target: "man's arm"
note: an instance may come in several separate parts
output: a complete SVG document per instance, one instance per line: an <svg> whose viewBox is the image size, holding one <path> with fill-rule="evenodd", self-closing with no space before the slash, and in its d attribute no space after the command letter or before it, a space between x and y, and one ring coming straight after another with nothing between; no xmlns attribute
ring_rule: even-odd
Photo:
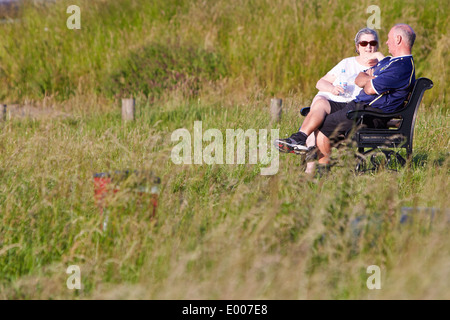
<svg viewBox="0 0 450 320"><path fill-rule="evenodd" d="M364 89L364 92L369 95L377 94L376 93L376 92L372 86L371 80L375 78L374 76L367 74L369 73L360 72L356 78L355 80L355 84ZM373 72L373 69L367 70Z"/></svg>

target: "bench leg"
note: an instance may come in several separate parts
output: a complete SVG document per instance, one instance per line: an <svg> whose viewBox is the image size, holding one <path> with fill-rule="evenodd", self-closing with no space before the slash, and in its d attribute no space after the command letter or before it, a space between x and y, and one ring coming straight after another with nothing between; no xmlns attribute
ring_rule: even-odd
<svg viewBox="0 0 450 320"><path fill-rule="evenodd" d="M400 167L404 167L407 162L399 153L394 151L395 150L387 149L374 148L367 150L369 151L364 151L364 148L358 148L358 152L356 155L357 159L357 163L355 167L355 171L359 173L363 173L369 171L376 171L380 169L384 168L388 170L395 171Z"/></svg>

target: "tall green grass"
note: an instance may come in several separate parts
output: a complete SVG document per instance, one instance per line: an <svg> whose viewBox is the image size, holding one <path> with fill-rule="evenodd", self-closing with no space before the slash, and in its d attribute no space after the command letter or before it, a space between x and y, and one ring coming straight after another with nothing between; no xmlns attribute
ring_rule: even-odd
<svg viewBox="0 0 450 320"><path fill-rule="evenodd" d="M386 171L358 176L351 171L352 164L341 160L328 176L317 180L304 175L300 159L290 155L280 155L280 171L273 177L260 176L258 165L176 165L169 159L173 145L168 142L172 131L183 126L193 132L193 122L201 119L204 128L271 128L269 116L261 113L262 101L255 100L239 105L214 105L197 102L148 107L145 99L137 101L138 117L135 123L122 123L119 111L76 113L67 118L41 119L16 119L2 124L0 135L0 187L1 297L9 299L110 298L187 299L285 299L448 298L448 223L448 158L447 153L448 131L427 131L424 127L439 128L444 120L440 110L431 109L418 119L413 168L392 172ZM150 204L138 204L139 197L131 190L124 189L114 197L108 198L110 221L107 231L100 231L101 217L94 200L93 173L124 169L152 170L163 179L156 222L149 219ZM80 265L83 288L80 292L67 289L65 268L72 264ZM411 224L401 224L401 207L430 207L439 209L433 219L426 213L416 213ZM382 271L382 290L374 292L366 288L368 265L379 265ZM281 134L296 124L298 97L286 102Z"/></svg>
<svg viewBox="0 0 450 320"><path fill-rule="evenodd" d="M314 94L316 81L343 58L354 55L353 39L357 31L365 26L370 15L366 10L371 3L367 1L356 2L348 1L331 2L327 1L184 1L178 0L160 1L121 0L108 2L79 0L75 1L61 1L45 6L26 6L21 19L14 24L0 24L0 98L7 101L42 98L47 95L65 99L77 93L104 93L111 74L132 68L126 61L131 53L153 45L165 46L178 60L168 66L173 68L164 72L178 72L187 59L191 59L189 48L200 49L216 54L229 72L226 77L245 92L255 85L265 89L268 94L287 96L293 92L302 93L308 98ZM447 102L448 64L446 58L449 54L449 11L445 1L381 1L377 4L381 9L380 50L388 55L385 43L389 29L397 22L411 23L417 34L417 41L413 51L416 61L417 75L431 78L435 83L435 89L427 95L426 102ZM81 30L68 30L66 8L73 3L81 7ZM147 60L141 58L141 64L135 67L145 73ZM148 52L148 59L158 59ZM134 79L124 79L125 84Z"/></svg>
<svg viewBox="0 0 450 320"><path fill-rule="evenodd" d="M352 39L357 30L366 24L369 2L287 1L119 1L60 1L44 7L26 6L22 19L14 24L0 24L0 96L5 102L33 103L38 109L59 111L9 119L0 123L0 299L436 299L448 299L449 259L449 185L447 80L448 48L448 9L442 1L380 2L382 17L381 39L385 39L390 26L398 22L410 23L418 35L414 51L418 75L432 78L436 87L427 91L417 119L412 164L396 173L385 170L358 176L352 171L353 157L335 149L336 164L329 175L318 179L305 175L301 158L281 153L279 172L273 176L260 176L261 165L175 165L171 160L171 132L185 127L193 134L194 121L202 120L203 130L218 128L225 136L225 129L279 129L283 137L299 126L298 108L312 100L315 82L343 57L353 55ZM124 185L118 193L107 198L110 221L107 231L100 230L102 219L94 198L93 173L127 169L150 170L162 178L157 220L149 220L150 204ZM116 99L122 94L136 96L136 122L122 122ZM66 30L67 5L80 5L82 30ZM280 123L272 124L267 108L272 95L283 97L283 115ZM69 290L66 286L68 265L80 265L83 290ZM366 285L368 265L379 265L382 273L382 290L369 290ZM411 223L401 223L403 207L436 208L433 218L428 212L414 212Z"/></svg>

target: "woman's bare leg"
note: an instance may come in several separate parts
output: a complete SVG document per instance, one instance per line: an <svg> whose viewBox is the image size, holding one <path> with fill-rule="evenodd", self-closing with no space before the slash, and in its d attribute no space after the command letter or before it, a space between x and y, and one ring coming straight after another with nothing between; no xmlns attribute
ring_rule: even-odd
<svg viewBox="0 0 450 320"><path fill-rule="evenodd" d="M309 113L306 117L302 124L301 129L302 132L309 136L313 132L322 124L325 118L331 111L331 107L327 99L319 96L321 98L314 99Z"/></svg>

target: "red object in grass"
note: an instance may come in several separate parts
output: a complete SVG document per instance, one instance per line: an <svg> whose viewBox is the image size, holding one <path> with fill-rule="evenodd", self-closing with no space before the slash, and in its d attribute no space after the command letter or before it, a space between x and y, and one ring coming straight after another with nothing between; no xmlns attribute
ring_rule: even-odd
<svg viewBox="0 0 450 320"><path fill-rule="evenodd" d="M94 175L94 186L95 198L97 202L99 202L103 200L106 194L108 188L108 184L112 183L111 182L111 178L109 177L95 177Z"/></svg>
<svg viewBox="0 0 450 320"><path fill-rule="evenodd" d="M98 173L94 174L94 196L96 203L100 210L101 215L103 215L105 206L106 208L105 199L108 193L112 191L114 194L120 190L116 187L115 183L119 182L125 179L129 176L130 172L128 171L123 171L121 172L115 172L114 177L116 181L113 181L113 176L109 173ZM149 218L154 219L156 216L156 209L158 205L158 188L152 188L151 195L152 212ZM157 177L153 177L153 184L159 184L161 179ZM139 192L140 197L141 199L144 194L148 194L148 192ZM102 231L104 225L106 228L106 223L103 223L101 227Z"/></svg>

